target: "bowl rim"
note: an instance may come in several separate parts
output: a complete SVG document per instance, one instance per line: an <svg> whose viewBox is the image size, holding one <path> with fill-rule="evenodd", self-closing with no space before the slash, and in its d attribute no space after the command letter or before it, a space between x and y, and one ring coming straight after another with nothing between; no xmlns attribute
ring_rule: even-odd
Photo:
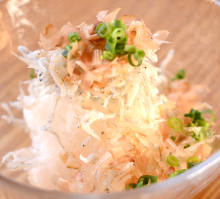
<svg viewBox="0 0 220 199"><path fill-rule="evenodd" d="M61 198L65 198L90 199L99 199L103 198L104 195L106 199L111 199L115 197L121 198L119 197L137 196L137 194L141 195L145 194L150 194L158 192L158 190L162 191L163 189L167 189L171 188L175 184L182 184L180 183L184 181L188 181L193 178L194 178L209 169L220 161L220 150L219 150L208 158L208 159L202 162L196 166L190 169L176 177L162 181L162 182L158 183L145 187L128 191L116 192L107 194L105 193L94 193L90 194L78 193L72 193L56 191L48 190L40 188L35 187L15 180L12 178L0 174L0 182L4 183L12 187L9 188L15 188L20 190L22 189L27 192L31 192L33 194L38 194L40 193L45 195L52 196L56 195L56 196ZM218 176L217 174L216 177ZM213 180L215 179L214 177Z"/></svg>
<svg viewBox="0 0 220 199"><path fill-rule="evenodd" d="M176 177L165 180L164 181L141 188L128 191L116 192L107 194L105 193L94 193L90 194L78 193L72 193L49 190L48 190L36 187L32 185L26 184L22 182L16 181L15 179L5 176L0 173L0 183L6 183L4 184L11 186L8 188L12 189L15 188L21 190L34 194L38 194L40 193L51 197L55 195L58 197L66 199L75 199L73 198L82 199L102 199L104 195L104 199L111 199L116 197L119 198L128 196L136 198L137 194L142 195L150 194L158 192L159 189L161 193L163 191L161 190L172 188L174 184L178 185L185 181L188 181L196 177L212 167L218 163L220 163L220 150L217 151L217 152L212 155L204 161L192 168L183 173L182 173ZM220 6L220 0L214 0L212 1L216 4L214 5ZM215 178L211 179L214 180ZM217 174L216 177L218 176Z"/></svg>

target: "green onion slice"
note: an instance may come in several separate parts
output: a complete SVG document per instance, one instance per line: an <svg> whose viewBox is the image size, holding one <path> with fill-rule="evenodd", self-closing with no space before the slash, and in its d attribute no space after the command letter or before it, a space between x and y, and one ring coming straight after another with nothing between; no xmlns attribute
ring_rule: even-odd
<svg viewBox="0 0 220 199"><path fill-rule="evenodd" d="M125 31L127 28L127 27L121 20L115 19L113 25L113 29L116 28L121 28Z"/></svg>
<svg viewBox="0 0 220 199"><path fill-rule="evenodd" d="M114 22L108 22L108 25L111 30L113 30L113 28Z"/></svg>
<svg viewBox="0 0 220 199"><path fill-rule="evenodd" d="M202 127L204 128L193 129L190 131L191 135L195 140L199 142L205 140L203 139L207 139L211 138L214 133L215 132L212 132L207 128Z"/></svg>
<svg viewBox="0 0 220 199"><path fill-rule="evenodd" d="M189 113L184 114L185 117L189 117L192 118L193 122L192 120L192 123L189 124L188 127L192 127L199 126L204 127L208 129L210 126L210 124L204 120L204 117L203 119L202 114L206 114L207 113L212 115L213 117L212 116L211 121L214 121L215 119L216 118L214 113L212 112L214 111L209 110L205 110L200 112L200 111L193 109L191 109Z"/></svg>
<svg viewBox="0 0 220 199"><path fill-rule="evenodd" d="M130 184L126 186L126 190L129 190L131 188L136 188L137 184L133 183Z"/></svg>
<svg viewBox="0 0 220 199"><path fill-rule="evenodd" d="M176 141L176 138L173 136L170 137L172 141Z"/></svg>
<svg viewBox="0 0 220 199"><path fill-rule="evenodd" d="M133 45L125 45L124 51L125 51L129 53L134 54L136 51L136 47Z"/></svg>
<svg viewBox="0 0 220 199"><path fill-rule="evenodd" d="M128 53L124 51L125 45L125 43L117 43L115 49L115 53L118 55L124 55Z"/></svg>
<svg viewBox="0 0 220 199"><path fill-rule="evenodd" d="M204 114L207 113L212 115L213 116L211 120L209 121L215 121L216 117L213 111L211 110L205 110L200 113Z"/></svg>
<svg viewBox="0 0 220 199"><path fill-rule="evenodd" d="M199 142L204 140L205 139L204 132L200 131L201 132L193 132L192 130L191 134L193 135L191 135L195 140Z"/></svg>
<svg viewBox="0 0 220 199"><path fill-rule="evenodd" d="M70 45L68 46L69 45L65 46L65 48L64 49L68 51L70 51L72 47Z"/></svg>
<svg viewBox="0 0 220 199"><path fill-rule="evenodd" d="M65 49L62 53L62 54L66 59L69 51L69 50Z"/></svg>
<svg viewBox="0 0 220 199"><path fill-rule="evenodd" d="M207 122L200 120L196 120L195 123L196 126L203 127L208 129L210 126L211 125Z"/></svg>
<svg viewBox="0 0 220 199"><path fill-rule="evenodd" d="M193 156L187 159L187 167L190 168L194 167L196 165L202 161L198 158L199 157Z"/></svg>
<svg viewBox="0 0 220 199"><path fill-rule="evenodd" d="M143 179L143 184L146 185L147 185L149 180L150 180L151 184L154 183L158 182L157 181L158 176L143 175L139 178L138 182L142 181Z"/></svg>
<svg viewBox="0 0 220 199"><path fill-rule="evenodd" d="M78 41L78 43L81 39L80 35L78 34L80 33L74 32L70 33L69 32L68 38L70 42L73 42Z"/></svg>
<svg viewBox="0 0 220 199"><path fill-rule="evenodd" d="M74 44L74 42L71 42L69 46L70 48L71 50Z"/></svg>
<svg viewBox="0 0 220 199"><path fill-rule="evenodd" d="M144 184L144 180L141 180L140 182L139 180L136 186L136 188L139 188L147 185L148 184Z"/></svg>
<svg viewBox="0 0 220 199"><path fill-rule="evenodd" d="M178 166L179 165L179 161L178 160L175 156L169 155L168 157L167 155L167 160L166 160L168 164L174 167Z"/></svg>
<svg viewBox="0 0 220 199"><path fill-rule="evenodd" d="M107 37L106 42L105 50L106 48L106 50L111 52L114 53L115 53L116 42L117 44L116 40L111 37Z"/></svg>
<svg viewBox="0 0 220 199"><path fill-rule="evenodd" d="M138 50L134 53L134 58L138 61L140 61L144 58L145 54L146 53L142 50L140 49L136 49Z"/></svg>
<svg viewBox="0 0 220 199"><path fill-rule="evenodd" d="M108 25L103 22L101 23L99 23L96 28L96 32L100 37L105 39L106 38L111 35L111 30Z"/></svg>
<svg viewBox="0 0 220 199"><path fill-rule="evenodd" d="M190 144L186 144L184 147L184 149L190 147Z"/></svg>
<svg viewBox="0 0 220 199"><path fill-rule="evenodd" d="M180 170L179 170L171 174L168 174L168 177L171 178L181 173L186 171L188 169L182 169Z"/></svg>
<svg viewBox="0 0 220 199"><path fill-rule="evenodd" d="M137 188L142 187L147 185L150 179L150 183L152 184L157 182L158 176L142 175L138 180L137 184L133 183L132 183L127 186L126 185L126 190L129 190L131 188Z"/></svg>
<svg viewBox="0 0 220 199"><path fill-rule="evenodd" d="M140 177L137 184L140 182L143 182L144 185L147 185L149 180L149 177L144 175Z"/></svg>
<svg viewBox="0 0 220 199"><path fill-rule="evenodd" d="M132 55L130 52L128 55L128 61L130 65L134 67L138 67L141 66L142 62L142 60L138 61L138 64L135 65L132 60Z"/></svg>
<svg viewBox="0 0 220 199"><path fill-rule="evenodd" d="M173 117L169 119L168 122L169 127L177 131L181 131L182 129L182 123L177 117Z"/></svg>
<svg viewBox="0 0 220 199"><path fill-rule="evenodd" d="M191 109L189 113L184 114L185 117L188 117L193 119L192 123L193 122L194 124L196 120L200 120L205 121L203 117L202 119L202 113L200 111L193 109Z"/></svg>
<svg viewBox="0 0 220 199"><path fill-rule="evenodd" d="M121 28L116 28L112 33L112 38L114 38L117 42L118 43L124 43L126 39L126 35L124 30Z"/></svg>
<svg viewBox="0 0 220 199"><path fill-rule="evenodd" d="M156 183L158 178L158 176L152 176L150 177L151 183L151 184L154 183Z"/></svg>
<svg viewBox="0 0 220 199"><path fill-rule="evenodd" d="M185 78L185 70L181 69L177 72L177 73L175 77L171 79L173 81L183 79Z"/></svg>
<svg viewBox="0 0 220 199"><path fill-rule="evenodd" d="M100 57L102 61L102 59L107 59L111 61L112 60L116 57L115 56L112 52L108 51L104 51L102 56Z"/></svg>
<svg viewBox="0 0 220 199"><path fill-rule="evenodd" d="M118 55L124 55L128 53L125 51L124 50L128 37L127 34L124 39L124 42L122 43L117 43L115 49L115 53Z"/></svg>

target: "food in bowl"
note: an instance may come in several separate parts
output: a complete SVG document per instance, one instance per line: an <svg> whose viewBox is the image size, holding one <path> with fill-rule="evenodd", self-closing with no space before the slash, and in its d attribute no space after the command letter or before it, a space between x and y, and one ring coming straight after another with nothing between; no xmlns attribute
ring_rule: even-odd
<svg viewBox="0 0 220 199"><path fill-rule="evenodd" d="M160 68L153 66L152 62L157 62L157 57L155 53L163 43L170 43L165 41L169 31L163 30L152 34L142 21L137 21L133 15L116 19L119 8L111 13L100 11L92 24L83 23L75 27L69 22L59 29L50 24L46 27L45 35L40 35L40 50L32 51L23 46L19 46L20 55L15 55L33 69L30 74L31 80L20 83L20 94L17 101L9 104L23 111L24 120L14 117L8 104L3 102L2 106L9 114L2 117L9 122L27 128L33 143L30 147L7 153L2 160L11 169L23 169L28 170L28 180L32 185L42 188L69 192L90 193L116 192L146 186L175 176L198 164L206 159L211 154L213 142L220 137L210 128L216 118L208 103L202 101L202 97L207 94L208 90L204 85L194 85L187 82L185 71L180 69L172 79L166 77L166 65L172 56L172 50L163 61ZM24 94L22 84L28 84L28 95Z"/></svg>

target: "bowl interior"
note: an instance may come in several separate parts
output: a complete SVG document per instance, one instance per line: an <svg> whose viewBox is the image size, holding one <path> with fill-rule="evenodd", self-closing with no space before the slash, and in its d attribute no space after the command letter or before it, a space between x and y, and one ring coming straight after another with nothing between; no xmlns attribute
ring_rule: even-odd
<svg viewBox="0 0 220 199"><path fill-rule="evenodd" d="M112 11L118 7L122 8L118 16L134 14L138 19L143 19L147 27L149 27L153 33L159 30L167 29L170 33L167 39L171 43L162 45L161 50L157 52L159 62L154 65L158 66L160 61L166 56L167 52L171 49L175 49L175 55L169 65L169 69L172 75L180 68L186 69L186 77L190 82L207 85L210 91L203 100L212 105L217 118L215 126L217 132L220 128L220 102L219 104L220 92L219 86L220 84L220 38L219 34L220 20L220 8L216 4L212 4L204 0L181 0L177 1L167 0L162 1L156 0L136 0L106 1L97 0L91 1L87 0L77 1L68 1L50 0L46 1L40 0L36 1L32 0L5 0L0 2L0 51L1 55L0 66L0 102L7 102L16 100L19 93L19 81L29 80L29 70L25 64L18 60L12 53L18 53L17 47L22 44L32 50L39 49L38 42L39 34L43 32L45 27L50 23L59 28L69 20L75 26L84 21L88 23L94 21L98 11L106 9ZM7 152L22 148L30 145L31 143L29 136L23 129L8 125L4 120L0 120L0 161ZM9 171L4 164L0 164L0 174L7 176L15 180L27 183L27 173L18 171ZM14 108L13 111L15 117L22 117L22 113ZM0 108L0 116L6 113Z"/></svg>

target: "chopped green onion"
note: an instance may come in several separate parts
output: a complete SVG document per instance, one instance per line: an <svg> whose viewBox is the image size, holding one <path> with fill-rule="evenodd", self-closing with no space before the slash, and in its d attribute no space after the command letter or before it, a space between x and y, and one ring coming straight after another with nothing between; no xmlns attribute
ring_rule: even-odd
<svg viewBox="0 0 220 199"><path fill-rule="evenodd" d="M35 69L32 69L30 72L29 77L30 75L30 79L32 79L36 78L35 73Z"/></svg>
<svg viewBox="0 0 220 199"><path fill-rule="evenodd" d="M194 167L195 165L201 162L201 161L198 157L194 156L193 156L187 159L187 167L190 168Z"/></svg>
<svg viewBox="0 0 220 199"><path fill-rule="evenodd" d="M182 123L177 117L173 117L169 119L168 122L169 127L177 131L181 131L182 129Z"/></svg>
<svg viewBox="0 0 220 199"><path fill-rule="evenodd" d="M125 45L124 51L125 51L129 53L134 54L136 51L136 47L133 45Z"/></svg>
<svg viewBox="0 0 220 199"><path fill-rule="evenodd" d="M171 178L187 170L188 169L183 169L179 170L171 174L168 174L168 177Z"/></svg>
<svg viewBox="0 0 220 199"><path fill-rule="evenodd" d="M67 56L70 50L71 50L74 43L73 41L71 44L70 42L70 45L65 46L64 51L63 50L62 54L66 59L67 57Z"/></svg>
<svg viewBox="0 0 220 199"><path fill-rule="evenodd" d="M176 138L173 136L170 137L172 141L176 141Z"/></svg>
<svg viewBox="0 0 220 199"><path fill-rule="evenodd" d="M210 126L211 125L207 122L200 120L196 120L195 123L196 126L203 127L208 129Z"/></svg>
<svg viewBox="0 0 220 199"><path fill-rule="evenodd" d="M150 179L150 183L152 184L157 182L157 180L158 176L142 175L138 180L137 184L133 183L132 183L127 186L126 185L126 190L129 190L131 188L137 188L142 187L147 185Z"/></svg>
<svg viewBox="0 0 220 199"><path fill-rule="evenodd" d="M114 22L108 22L108 25L111 30L113 30L113 28Z"/></svg>
<svg viewBox="0 0 220 199"><path fill-rule="evenodd" d="M134 53L134 57L137 61L141 61L142 59L143 57L144 59L145 53L143 50L139 49L136 49L138 50Z"/></svg>
<svg viewBox="0 0 220 199"><path fill-rule="evenodd" d="M141 180L140 182L139 180L136 186L136 188L139 188L147 185L148 184L144 184L144 180Z"/></svg>
<svg viewBox="0 0 220 199"><path fill-rule="evenodd" d="M190 147L190 144L186 144L184 147L184 149Z"/></svg>
<svg viewBox="0 0 220 199"><path fill-rule="evenodd" d="M130 65L134 67L138 67L141 66L142 62L142 60L138 61L138 63L139 64L135 65L132 60L132 55L130 52L128 55L128 61Z"/></svg>
<svg viewBox="0 0 220 199"><path fill-rule="evenodd" d="M169 155L168 157L167 155L167 160L166 160L168 164L174 167L178 166L179 165L179 161L178 160L175 156Z"/></svg>
<svg viewBox="0 0 220 199"><path fill-rule="evenodd" d="M195 140L199 142L204 140L205 139L210 138L214 133L212 132L207 128L202 127L204 128L200 128L198 129L193 131L192 129L191 134L193 135L191 135Z"/></svg>
<svg viewBox="0 0 220 199"><path fill-rule="evenodd" d="M116 40L111 37L107 37L106 41L106 45L105 48L108 52L109 51L113 53L115 53L116 41Z"/></svg>
<svg viewBox="0 0 220 199"><path fill-rule="evenodd" d="M68 46L69 45L65 46L64 50L65 48L65 50L70 51L71 50L71 46L70 45Z"/></svg>
<svg viewBox="0 0 220 199"><path fill-rule="evenodd" d="M212 115L214 117L212 117L211 121L215 121L216 117L213 111L209 110L205 110L201 112L203 114L208 113Z"/></svg>
<svg viewBox="0 0 220 199"><path fill-rule="evenodd" d="M126 186L126 190L129 190L131 188L136 188L137 184L133 183L130 184Z"/></svg>
<svg viewBox="0 0 220 199"><path fill-rule="evenodd" d="M181 69L177 72L177 73L175 77L171 79L173 81L183 79L185 78L185 70Z"/></svg>
<svg viewBox="0 0 220 199"><path fill-rule="evenodd" d="M72 48L75 42L71 42L69 46L72 50Z"/></svg>
<svg viewBox="0 0 220 199"><path fill-rule="evenodd" d="M124 55L128 53L124 51L125 45L125 43L117 43L115 49L115 53L119 55Z"/></svg>
<svg viewBox="0 0 220 199"><path fill-rule="evenodd" d="M121 28L125 31L127 28L127 26L120 20L116 19L114 20L113 29L116 28Z"/></svg>
<svg viewBox="0 0 220 199"><path fill-rule="evenodd" d="M202 113L200 111L193 109L191 109L189 113L184 114L185 117L188 117L193 119L192 123L193 122L194 124L196 120L200 120L205 121L202 117Z"/></svg>
<svg viewBox="0 0 220 199"><path fill-rule="evenodd" d="M111 30L108 25L103 22L101 23L99 23L96 28L96 33L102 38L106 38L111 35Z"/></svg>
<svg viewBox="0 0 220 199"><path fill-rule="evenodd" d="M112 60L116 57L115 56L112 52L108 51L104 51L102 56L100 57L102 61L102 59L105 59Z"/></svg>
<svg viewBox="0 0 220 199"><path fill-rule="evenodd" d="M118 43L124 43L126 39L126 35L124 30L121 28L116 28L112 33L112 38L114 38L117 42Z"/></svg>
<svg viewBox="0 0 220 199"><path fill-rule="evenodd" d="M149 178L144 178L146 177L141 176L138 181L137 184L138 186L139 182L142 182L143 185L147 185L149 180Z"/></svg>
<svg viewBox="0 0 220 199"><path fill-rule="evenodd" d="M199 142L204 140L204 134L202 132L196 133L194 132L190 132L193 134L191 135L192 137L193 138L197 141Z"/></svg>
<svg viewBox="0 0 220 199"><path fill-rule="evenodd" d="M158 178L158 176L150 176L151 184L156 183Z"/></svg>
<svg viewBox="0 0 220 199"><path fill-rule="evenodd" d="M70 42L73 42L78 41L78 43L81 39L80 35L78 34L80 33L74 32L70 33L69 32L68 38Z"/></svg>
<svg viewBox="0 0 220 199"><path fill-rule="evenodd" d="M157 178L157 176L143 175L139 178L138 182L143 180L144 181L144 185L149 183L148 182L150 179L151 184L154 183L158 182L157 181L158 176Z"/></svg>
<svg viewBox="0 0 220 199"><path fill-rule="evenodd" d="M65 49L62 53L62 54L66 59L69 51L69 50Z"/></svg>
<svg viewBox="0 0 220 199"><path fill-rule="evenodd" d="M208 129L210 126L210 124L204 120L204 117L203 119L202 114L208 113L214 116L212 117L211 121L214 121L215 119L215 113L214 115L213 111L209 110L205 110L201 112L197 110L193 109L191 109L189 113L184 114L185 117L193 118L191 119L193 120L192 123L189 124L188 127L192 127L199 126L204 127Z"/></svg>

